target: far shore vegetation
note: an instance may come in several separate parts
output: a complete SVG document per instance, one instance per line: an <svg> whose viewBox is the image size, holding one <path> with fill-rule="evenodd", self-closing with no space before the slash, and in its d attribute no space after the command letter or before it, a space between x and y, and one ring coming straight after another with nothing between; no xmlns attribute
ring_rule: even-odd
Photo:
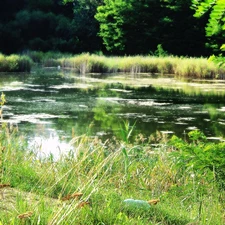
<svg viewBox="0 0 225 225"><path fill-rule="evenodd" d="M45 67L55 67L63 69L71 69L78 73L84 74L87 73L117 73L121 72L134 74L141 73L150 73L169 74L181 77L188 78L220 79L224 78L225 68L216 61L214 57L206 58L183 57L173 56L169 56L162 54L164 53L162 49L160 54L160 47L159 45L157 55L139 56L104 56L100 54L92 54L86 53L78 55L65 54L54 52L45 53L36 51L26 53L25 55L14 55L6 56L0 53L0 72L29 72L34 65L39 65Z"/></svg>
<svg viewBox="0 0 225 225"><path fill-rule="evenodd" d="M18 55L14 54L7 56L4 55L0 53L0 72L30 72L32 65L32 60L30 57L23 55Z"/></svg>

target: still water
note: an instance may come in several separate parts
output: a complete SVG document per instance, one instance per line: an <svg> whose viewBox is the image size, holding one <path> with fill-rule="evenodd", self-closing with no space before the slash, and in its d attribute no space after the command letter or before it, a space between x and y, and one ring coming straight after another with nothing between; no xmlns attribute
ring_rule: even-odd
<svg viewBox="0 0 225 225"><path fill-rule="evenodd" d="M84 75L76 74L70 71L65 71L53 69L39 69L29 74L0 74L0 92L4 92L6 96L7 102L3 110L5 122L17 126L22 134L28 139L29 146L39 148L42 153L48 155L51 151L54 155L67 150L70 148L69 143L73 133L76 135L87 134L104 138L115 136L120 136L121 129L121 125L126 121L135 126L133 135L141 133L147 137L158 131L171 135L174 134L181 137L191 130L195 129L199 129L204 132L209 139L219 139L223 137L225 133L225 81L199 80L180 80L171 76L163 76L148 74L141 74L137 75L127 74L90 74Z"/></svg>

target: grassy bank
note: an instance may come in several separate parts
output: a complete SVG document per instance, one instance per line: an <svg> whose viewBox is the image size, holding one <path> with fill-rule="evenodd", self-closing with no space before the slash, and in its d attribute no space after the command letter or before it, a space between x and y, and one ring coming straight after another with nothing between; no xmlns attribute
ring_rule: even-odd
<svg viewBox="0 0 225 225"><path fill-rule="evenodd" d="M216 144L204 142L204 136L197 132L189 136L193 140L189 143L175 137L170 141L164 136L159 133L148 138L138 135L135 143L129 145L129 137L133 128L123 129L123 140L108 140L104 142L97 138L89 137L85 135L74 137L71 141L73 148L68 155L61 156L56 162L51 154L46 158L40 158L39 149L28 150L25 142L16 129L5 124L1 127L0 138L0 208L0 224L85 224L135 224L139 225L150 224L154 225L159 224L167 225L171 224L224 224L224 200L223 177L217 177L223 174L223 162L218 160L223 160L222 151L225 147ZM158 205L151 204L151 209L127 208L123 200L130 198L146 200L158 199ZM201 151L206 152L205 158ZM214 164L213 170L209 167Z"/></svg>
<svg viewBox="0 0 225 225"><path fill-rule="evenodd" d="M30 57L24 55L22 56L18 55L14 55L6 56L0 53L0 72L29 72L31 69L32 65L32 61Z"/></svg>
<svg viewBox="0 0 225 225"><path fill-rule="evenodd" d="M82 74L89 73L115 73L119 72L136 73L152 73L169 74L173 74L177 76L186 77L209 78L223 78L225 73L225 69L220 67L215 63L205 58L184 58L171 56L163 57L148 56L118 57L110 57L94 55L87 54L84 54L71 57L61 57L56 59L51 58L44 60L43 64L48 67L60 65L63 68L68 68L73 69L77 72Z"/></svg>

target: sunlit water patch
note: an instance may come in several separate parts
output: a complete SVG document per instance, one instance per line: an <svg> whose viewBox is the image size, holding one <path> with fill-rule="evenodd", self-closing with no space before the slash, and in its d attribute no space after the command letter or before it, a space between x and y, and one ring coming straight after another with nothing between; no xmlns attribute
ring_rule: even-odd
<svg viewBox="0 0 225 225"><path fill-rule="evenodd" d="M72 151L72 145L68 142L65 141L61 139L60 138L56 130L45 130L45 135L39 136L35 136L31 139L28 141L30 149L34 151L35 151L36 155L41 158L48 157L52 157L53 160L55 160L59 159L62 155L67 154L71 149Z"/></svg>

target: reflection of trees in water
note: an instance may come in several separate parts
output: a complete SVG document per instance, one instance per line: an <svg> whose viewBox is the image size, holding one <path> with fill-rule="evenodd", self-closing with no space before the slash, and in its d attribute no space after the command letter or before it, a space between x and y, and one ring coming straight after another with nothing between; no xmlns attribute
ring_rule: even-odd
<svg viewBox="0 0 225 225"><path fill-rule="evenodd" d="M206 129L211 133L219 136L223 133L225 125L222 125L224 117L223 112L218 111L218 107L223 107L225 100L223 92L210 91L204 92L203 89L197 91L194 87L187 85L187 88L179 89L175 89L150 86L140 86L142 87L130 86L116 81L107 84L98 80L98 83L90 83L94 86L85 88L64 88L54 89L52 86L67 84L74 85L78 83L85 84L89 82L82 77L78 79L70 75L52 72L41 75L41 70L39 74L32 75L27 78L26 84L32 85L33 92L28 89L10 91L6 92L7 104L13 106L15 113L24 114L28 115L34 113L44 113L60 116L51 120L51 128L70 136L73 128L77 136L86 133L93 135L99 132L120 137L121 125L124 121L128 121L131 126L136 122L133 133L136 134L142 133L147 136L159 130L171 130L181 135L187 126L196 126L200 129ZM195 121L188 121L189 125L176 125L177 117L195 117ZM150 104L141 104L150 101L159 103L158 105ZM191 110L185 109L179 109L180 106L190 106ZM196 111L206 111L209 113L199 114L193 113ZM25 78L16 78L16 81L21 81ZM27 101L14 101L20 98ZM205 122L208 118L211 122ZM9 82L13 81L10 77ZM129 100L134 103L132 105ZM5 77L4 81L8 80ZM44 91L37 91L41 89ZM168 105L163 103L169 103ZM93 126L89 126L93 123Z"/></svg>
<svg viewBox="0 0 225 225"><path fill-rule="evenodd" d="M207 123L207 126L211 129L213 134L218 137L224 137L225 131L225 114L223 110L222 111L218 110L224 107L224 104L205 104L203 108L205 110L207 110L209 116L210 122L211 123Z"/></svg>

